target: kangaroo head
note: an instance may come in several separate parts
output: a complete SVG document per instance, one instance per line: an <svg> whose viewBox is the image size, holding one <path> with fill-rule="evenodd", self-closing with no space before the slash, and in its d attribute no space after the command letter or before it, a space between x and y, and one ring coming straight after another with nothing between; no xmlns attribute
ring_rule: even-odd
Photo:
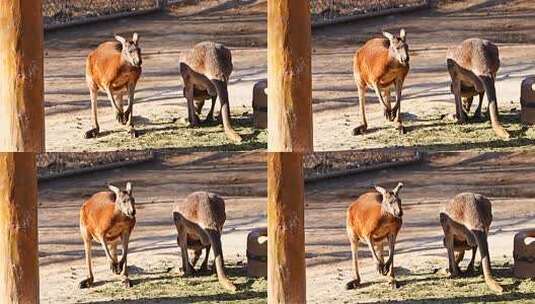
<svg viewBox="0 0 535 304"><path fill-rule="evenodd" d="M388 191L382 187L376 185L375 188L382 196L382 206L385 211L391 214L395 217L401 218L403 214L401 203L401 199L399 197L399 192L403 185L401 182L391 191Z"/></svg>
<svg viewBox="0 0 535 304"><path fill-rule="evenodd" d="M409 65L409 48L406 42L406 33L404 29L401 29L398 37L388 32L383 32L383 35L388 39L390 43L389 50L390 55L397 60L400 64L405 65Z"/></svg>
<svg viewBox="0 0 535 304"><path fill-rule="evenodd" d="M141 50L138 45L139 38L137 33L134 33L131 40L128 40L123 37L119 35L115 35L115 39L122 44L122 55L125 60L133 66L140 67L142 63L141 54Z"/></svg>
<svg viewBox="0 0 535 304"><path fill-rule="evenodd" d="M115 200L116 208L130 218L134 218L136 213L135 204L135 200L132 194L132 185L129 181L126 185L126 190L122 191L117 187L113 185L108 185L108 188L115 194L116 198Z"/></svg>

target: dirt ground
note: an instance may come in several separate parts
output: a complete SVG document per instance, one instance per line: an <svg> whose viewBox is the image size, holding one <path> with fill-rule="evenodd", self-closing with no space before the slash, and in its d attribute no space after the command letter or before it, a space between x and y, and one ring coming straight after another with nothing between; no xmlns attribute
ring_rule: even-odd
<svg viewBox="0 0 535 304"><path fill-rule="evenodd" d="M535 8L531 0L469 0L465 1L441 1L437 7L417 12L370 19L315 30L313 34L313 85L315 150L342 150L401 145L417 147L427 150L441 151L462 150L531 150L535 142L535 131L531 128L525 128L520 124L519 111L520 83L524 77L535 74L534 58L535 48ZM363 136L352 136L352 130L360 121L357 93L353 79L352 60L356 49L369 39L377 36L384 30L398 33L401 27L407 30L407 39L411 52L411 69L405 83L402 106L403 117L409 133L401 137L394 129L392 122L385 123L380 105L373 93L368 93L367 112L369 132ZM449 89L449 75L446 68L445 59L447 48L471 37L486 38L498 44L502 63L497 79L498 105L506 128L511 131L512 138L505 141L496 139L487 120L460 126L447 116L455 111L453 97Z"/></svg>
<svg viewBox="0 0 535 304"><path fill-rule="evenodd" d="M310 184L306 188L306 212L307 296L310 303L474 303L490 302L509 303L532 303L535 299L535 285L533 281L516 281L511 276L513 241L514 234L522 229L535 227L535 190L531 186L535 181L535 153L468 153L435 154L421 164L393 169L388 169ZM361 246L359 264L363 288L346 292L345 285L352 277L351 253L345 230L346 210L351 201L377 184L391 188L400 181L405 185L401 192L403 211L403 224L396 245L395 265L401 289L391 290L385 279L377 274L369 251L365 245ZM442 243L442 229L439 222L440 205L459 193L468 191L480 193L490 198L493 203L493 223L490 230L489 248L497 278L506 288L507 292L501 296L494 296L485 286L481 274L465 279L448 279L444 270L447 266L447 255Z"/></svg>
<svg viewBox="0 0 535 304"><path fill-rule="evenodd" d="M46 33L45 42L45 91L46 141L47 151L83 151L158 148L176 147L184 150L206 151L266 149L266 135L264 130L253 129L251 102L254 82L266 77L266 56L265 1L244 1L237 7L233 1L214 0L195 5L174 6L165 12L75 27ZM109 102L102 93L99 98L99 119L102 135L95 139L83 139L83 133L91 128L89 93L85 81L85 60L90 51L102 42L112 40L115 33L128 36L138 31L143 61L143 71L137 87L134 109L135 123L142 136L135 139L130 138L125 128L115 122ZM231 49L233 55L234 71L230 78L229 92L234 125L245 140L239 144L233 144L226 139L222 131L222 126L213 124L194 129L186 127L186 102L182 95L182 85L178 73L179 56L197 43L206 40L211 40L223 43Z"/></svg>
<svg viewBox="0 0 535 304"><path fill-rule="evenodd" d="M227 303L263 303L266 296L266 281L262 279L250 279L244 275L243 264L246 260L245 254L247 233L254 227L265 226L265 206L266 202L265 161L263 154L255 153L230 154L213 152L180 155L135 166L43 182L39 186L39 227L41 298L42 303L194 303L212 303L217 300ZM106 265L104 253L100 246L93 246L94 258L93 262L96 286L88 290L78 290L78 284L87 274L84 259L84 251L79 232L79 207L93 193L105 190L107 182L123 187L127 181L132 181L137 205L137 224L132 236L128 258L130 276L135 286L128 290L123 290L119 277L112 275ZM199 190L213 191L225 197L227 218L222 239L225 262L230 269L230 276L239 286L239 292L229 293L220 287L214 274L184 279L180 277L176 233L171 214L174 202L182 199L191 192Z"/></svg>

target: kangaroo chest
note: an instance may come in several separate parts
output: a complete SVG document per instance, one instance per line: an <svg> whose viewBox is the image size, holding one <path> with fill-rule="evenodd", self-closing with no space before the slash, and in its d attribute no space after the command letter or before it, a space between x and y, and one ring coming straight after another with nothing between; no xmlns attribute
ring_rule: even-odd
<svg viewBox="0 0 535 304"><path fill-rule="evenodd" d="M401 225L401 222L397 221L391 221L378 226L372 233L371 238L375 241L380 241L386 238L389 234L393 232L397 233Z"/></svg>
<svg viewBox="0 0 535 304"><path fill-rule="evenodd" d="M132 67L126 67L121 70L113 79L110 84L111 90L115 92L120 91L125 91L127 88L129 83L132 83L132 85L135 85L140 74L140 69Z"/></svg>
<svg viewBox="0 0 535 304"><path fill-rule="evenodd" d="M396 69L391 69L387 72L379 79L379 83L380 87L385 88L389 87L395 84L396 79L405 73L405 71L401 68L394 68Z"/></svg>
<svg viewBox="0 0 535 304"><path fill-rule="evenodd" d="M117 239L122 236L122 234L126 231L130 231L131 229L131 223L127 222L121 222L113 225L105 232L105 239L108 241L113 241Z"/></svg>

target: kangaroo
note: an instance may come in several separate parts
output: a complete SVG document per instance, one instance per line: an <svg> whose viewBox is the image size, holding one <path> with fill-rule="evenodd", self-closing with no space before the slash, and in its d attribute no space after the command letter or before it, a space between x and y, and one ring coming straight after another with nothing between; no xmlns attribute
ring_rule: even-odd
<svg viewBox="0 0 535 304"><path fill-rule="evenodd" d="M132 192L132 184L128 181L125 191L121 191L118 187L111 185L107 186L111 192L98 192L85 201L80 210L80 228L81 234L84 244L86 263L89 274L87 278L80 282L79 288L88 288L93 284L94 278L92 270L91 253L92 243L93 239L101 244L109 262L111 271L122 276L125 287L133 286L128 278L127 259L129 238L136 223L136 216L135 202ZM121 259L117 261L117 244L121 241L123 250Z"/></svg>
<svg viewBox="0 0 535 304"><path fill-rule="evenodd" d="M493 279L487 240L488 233L492 220L492 213L491 202L485 197L479 194L469 193L461 193L456 196L449 202L444 207L440 214L440 220L444 233L444 244L448 251L449 269L452 277L457 277L460 273L459 264L463 259L465 250L472 249L472 257L467 269L467 273L473 271L475 255L478 248L480 253L483 272L486 283L490 289L500 294L504 289Z"/></svg>
<svg viewBox="0 0 535 304"><path fill-rule="evenodd" d="M193 47L192 51L184 58L180 67L184 85L184 95L187 101L188 107L188 117L189 121L192 126L199 126L199 120L194 107L194 100L203 100L203 105L205 99L212 98L212 114L214 105L215 98L219 97L221 109L221 116L226 136L231 140L237 142L241 142L242 138L231 126L230 112L230 108L227 89L229 78L233 69L231 51L221 44L212 42L201 42ZM208 84L206 80L210 81L212 85ZM200 112L199 106L196 112Z"/></svg>
<svg viewBox="0 0 535 304"><path fill-rule="evenodd" d="M392 191L388 191L379 186L375 186L376 192L369 192L362 195L348 207L347 214L346 229L351 245L352 257L355 274L355 279L346 284L346 289L352 289L356 288L360 285L361 281L360 275L358 269L358 245L362 241L367 243L377 267L378 272L382 275L389 275L389 282L392 288L398 288L399 286L395 279L394 268L394 252L397 235L402 225L402 218L403 212L399 196L399 192L403 186L402 182L398 184ZM383 244L386 239L389 247L389 255L388 260L384 263L383 252Z"/></svg>
<svg viewBox="0 0 535 304"><path fill-rule="evenodd" d="M481 105L485 92L487 95L488 105L492 127L498 137L503 138L509 138L509 134L501 125L499 121L499 115L497 105L497 99L495 85L496 74L500 66L499 51L496 45L489 41L477 38L472 38L464 41L458 46L449 49L447 55L447 65L449 73L451 77L451 90L455 97L456 113L458 123L465 123L467 120L467 113L472 102L473 96L479 95L479 105L476 111L476 116L481 116Z"/></svg>
<svg viewBox="0 0 535 304"><path fill-rule="evenodd" d="M221 242L221 232L226 219L225 204L223 198L216 194L207 192L194 192L186 197L183 201L176 204L173 210L173 217L177 232L177 243L181 250L182 264L184 275L188 276L195 272L193 268L201 253L202 249L206 249L206 257L201 268L206 268L210 248L212 248L215 258L215 266L220 284L227 289L232 291L236 290L236 286L226 277ZM189 261L187 249L189 248L195 250L195 257L192 265Z"/></svg>
<svg viewBox="0 0 535 304"><path fill-rule="evenodd" d="M133 116L133 108L135 88L142 71L141 67L142 61L138 34L134 33L131 41L119 35L115 36L116 42L104 42L88 55L86 62L86 82L90 92L91 104L92 122L93 128L85 133L85 138L93 138L99 135L100 128L98 123L97 114L98 104L97 106L98 93L100 90L106 93L111 105L115 112L117 121L122 124L127 126L129 132L132 137L137 137L137 133L134 127ZM125 112L123 108L123 95L128 94L128 106Z"/></svg>
<svg viewBox="0 0 535 304"><path fill-rule="evenodd" d="M368 41L360 48L355 53L353 66L355 82L358 90L360 111L362 123L353 130L354 135L364 134L367 129L367 121L365 112L366 96L367 87L373 89L383 107L384 115L386 119L394 122L401 135L406 133L401 120L401 100L403 84L410 68L409 61L409 49L406 39L406 32L402 28L398 37L388 32L383 32L384 38L375 38ZM396 96L396 104L391 108L390 93L392 86L395 90Z"/></svg>
<svg viewBox="0 0 535 304"><path fill-rule="evenodd" d="M205 102L205 100L211 99L212 102L210 110L205 119L205 122L209 122L213 121L213 113L217 97L217 91L215 85L207 78L203 75L194 71L186 63L182 62L180 64L180 74L183 80L184 86L183 92L184 96L188 96L188 91L192 91L193 99L192 101L188 100L188 119L192 125L197 125L200 119L199 119L198 115L200 115Z"/></svg>

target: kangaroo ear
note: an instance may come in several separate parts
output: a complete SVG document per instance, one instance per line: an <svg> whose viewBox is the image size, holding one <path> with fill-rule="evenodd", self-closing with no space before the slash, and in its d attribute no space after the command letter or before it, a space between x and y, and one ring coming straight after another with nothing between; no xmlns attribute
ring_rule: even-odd
<svg viewBox="0 0 535 304"><path fill-rule="evenodd" d="M403 183L399 182L397 186L394 188L393 192L396 196L402 188L403 187Z"/></svg>
<svg viewBox="0 0 535 304"><path fill-rule="evenodd" d="M126 187L126 191L130 196L132 193L132 186L131 182L127 182Z"/></svg>
<svg viewBox="0 0 535 304"><path fill-rule="evenodd" d="M400 32L400 39L403 41L405 41L406 37L406 33L405 29L401 29Z"/></svg>
<svg viewBox="0 0 535 304"><path fill-rule="evenodd" d="M384 31L383 32L383 36L390 40L390 41L394 39L394 35L388 32Z"/></svg>
<svg viewBox="0 0 535 304"><path fill-rule="evenodd" d="M114 38L122 44L124 45L126 43L126 39L123 37L119 35L115 35L115 37Z"/></svg>
<svg viewBox="0 0 535 304"><path fill-rule="evenodd" d="M134 32L132 37L132 41L135 42L133 43L137 45L139 40L139 37L137 32Z"/></svg>
<svg viewBox="0 0 535 304"><path fill-rule="evenodd" d="M387 194L386 193L386 191L383 187L379 186L376 185L375 187L376 191L377 191L383 195Z"/></svg>
<svg viewBox="0 0 535 304"><path fill-rule="evenodd" d="M180 62L179 66L180 72L181 74L189 71L190 68L189 67L186 63L182 62Z"/></svg>
<svg viewBox="0 0 535 304"><path fill-rule="evenodd" d="M109 183L108 188L117 195L120 193L120 189L117 187L111 184L110 185Z"/></svg>

